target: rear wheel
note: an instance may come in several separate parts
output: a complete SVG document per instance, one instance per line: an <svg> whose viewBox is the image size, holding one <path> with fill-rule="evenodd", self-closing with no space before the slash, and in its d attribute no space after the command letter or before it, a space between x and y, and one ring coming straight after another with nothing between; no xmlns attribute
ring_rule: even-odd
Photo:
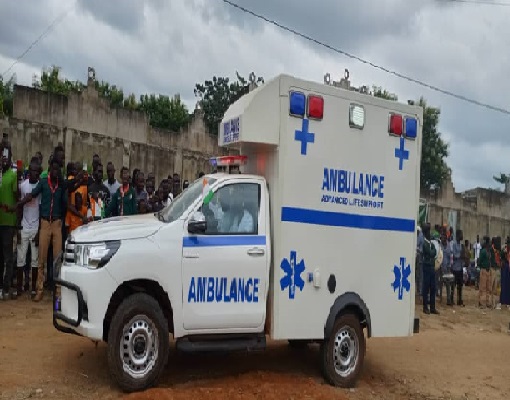
<svg viewBox="0 0 510 400"><path fill-rule="evenodd" d="M361 371L365 353L365 340L359 319L354 314L346 314L337 318L329 338L325 340L321 346L322 369L326 380L332 385L346 388L350 388L355 385Z"/></svg>
<svg viewBox="0 0 510 400"><path fill-rule="evenodd" d="M169 341L168 324L158 303L155 299L144 293L137 293L124 300L114 314L110 327L108 339L108 361L110 372L122 390L129 392L143 390L155 384L166 366L169 349Z"/></svg>

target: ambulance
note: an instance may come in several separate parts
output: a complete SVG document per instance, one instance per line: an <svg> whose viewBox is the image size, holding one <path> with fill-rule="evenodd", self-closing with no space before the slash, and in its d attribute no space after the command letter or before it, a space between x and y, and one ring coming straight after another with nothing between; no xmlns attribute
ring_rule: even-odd
<svg viewBox="0 0 510 400"><path fill-rule="evenodd" d="M219 145L238 150L238 155L212 158L214 172L195 181L166 208L155 214L110 218L78 228L67 241L61 263L56 266L57 284L53 322L57 330L107 342L107 356L110 373L120 388L127 392L142 390L156 384L168 361L171 343L181 352L244 351L265 349L268 340L285 341L295 348L318 345L323 375L332 386L353 387L359 377L365 357L366 337L408 337L419 330L419 321L414 319L416 222L419 199L422 111L421 107L380 99L366 93L281 75L244 95L228 109L220 125Z"/></svg>

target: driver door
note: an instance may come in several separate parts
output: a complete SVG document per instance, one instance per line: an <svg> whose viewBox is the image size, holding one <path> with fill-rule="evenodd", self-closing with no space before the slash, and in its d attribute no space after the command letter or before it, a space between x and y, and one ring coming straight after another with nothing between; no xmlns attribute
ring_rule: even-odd
<svg viewBox="0 0 510 400"><path fill-rule="evenodd" d="M263 331L266 310L265 303L269 278L268 245L266 238L265 213L264 202L261 202L262 182L258 180L243 179L238 181L230 181L217 188L211 201L206 204L201 204L185 224L183 239L182 285L183 297L183 322L185 330L239 330L253 332ZM194 219L205 219L206 230L191 235L188 231L188 223L193 224Z"/></svg>

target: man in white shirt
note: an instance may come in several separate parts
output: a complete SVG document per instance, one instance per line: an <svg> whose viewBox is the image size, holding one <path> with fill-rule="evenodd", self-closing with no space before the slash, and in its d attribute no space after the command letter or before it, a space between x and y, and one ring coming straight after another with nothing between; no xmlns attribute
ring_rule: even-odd
<svg viewBox="0 0 510 400"><path fill-rule="evenodd" d="M474 250L475 264L475 268L477 265L477 263L482 247L480 243L479 235L477 235L476 242L473 246Z"/></svg>
<svg viewBox="0 0 510 400"><path fill-rule="evenodd" d="M107 167L107 178L103 183L108 189L110 193L110 198L114 197L113 196L117 191L121 185L120 184L116 179L115 176L115 168L112 162L108 162Z"/></svg>
<svg viewBox="0 0 510 400"><path fill-rule="evenodd" d="M23 270L26 263L26 258L29 244L30 245L31 255L32 295L35 295L38 270L38 247L39 225L39 215L40 195L39 195L23 206L23 215L21 223L22 228L20 232L21 239L18 244L17 253L17 289L18 293L22 293L23 274ZM37 186L41 170L38 162L32 161L29 167L29 178L23 181L20 187L20 198L23 199Z"/></svg>
<svg viewBox="0 0 510 400"><path fill-rule="evenodd" d="M253 233L254 227L254 223L253 218L247 210L243 210L241 215L238 214L234 216L232 224L230 228L230 232L237 233Z"/></svg>

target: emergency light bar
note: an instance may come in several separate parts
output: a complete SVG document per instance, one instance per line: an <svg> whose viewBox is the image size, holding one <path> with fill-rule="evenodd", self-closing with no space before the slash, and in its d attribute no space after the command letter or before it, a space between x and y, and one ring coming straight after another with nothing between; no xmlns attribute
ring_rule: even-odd
<svg viewBox="0 0 510 400"><path fill-rule="evenodd" d="M247 161L247 156L243 155L240 155L236 156L228 156L214 157L210 159L211 166L212 165L216 167L233 166L238 166L245 165Z"/></svg>
<svg viewBox="0 0 510 400"><path fill-rule="evenodd" d="M415 140L417 136L418 124L417 118L405 116L404 118L401 114L390 113L389 120L388 131L390 135L399 136L403 136L409 139Z"/></svg>
<svg viewBox="0 0 510 400"><path fill-rule="evenodd" d="M307 117L312 119L319 120L323 120L324 108L324 100L322 96L316 95L311 94L307 96L304 93L296 91L290 91L289 96L289 114L293 116L303 118L305 115L305 111Z"/></svg>

